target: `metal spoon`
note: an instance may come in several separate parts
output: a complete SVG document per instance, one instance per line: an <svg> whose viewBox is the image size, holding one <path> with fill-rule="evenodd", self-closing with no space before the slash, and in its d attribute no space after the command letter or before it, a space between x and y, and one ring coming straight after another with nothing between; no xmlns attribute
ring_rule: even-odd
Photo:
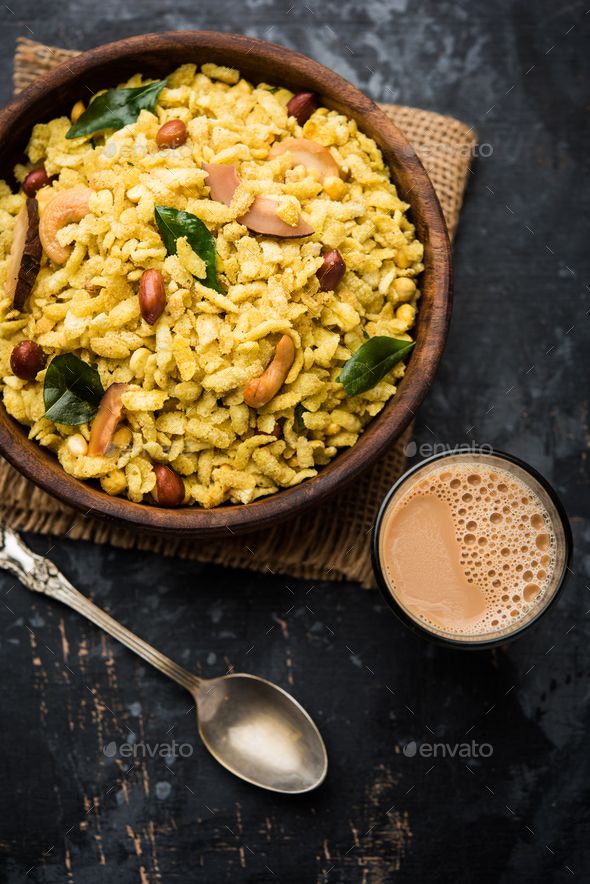
<svg viewBox="0 0 590 884"><path fill-rule="evenodd" d="M292 794L310 791L321 784L327 773L327 754L321 735L309 715L291 695L276 685L260 677L241 673L203 680L183 668L136 636L76 590L51 561L32 552L10 528L0 528L0 567L12 572L26 587L56 599L80 613L189 691L195 700L200 735L209 752L228 770L250 783L273 791Z"/></svg>

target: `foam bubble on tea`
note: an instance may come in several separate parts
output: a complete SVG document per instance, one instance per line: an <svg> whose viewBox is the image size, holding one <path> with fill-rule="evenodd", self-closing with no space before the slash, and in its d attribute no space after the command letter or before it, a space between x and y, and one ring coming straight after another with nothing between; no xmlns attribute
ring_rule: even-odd
<svg viewBox="0 0 590 884"><path fill-rule="evenodd" d="M501 459L489 456L487 464L483 459L444 458L411 476L394 495L383 516L379 534L379 556L385 581L393 595L410 616L427 628L457 638L477 640L513 630L545 604L556 589L556 571L563 569L564 551L555 529L556 519L534 488L532 477L521 471L523 478L508 466L503 469Z"/></svg>

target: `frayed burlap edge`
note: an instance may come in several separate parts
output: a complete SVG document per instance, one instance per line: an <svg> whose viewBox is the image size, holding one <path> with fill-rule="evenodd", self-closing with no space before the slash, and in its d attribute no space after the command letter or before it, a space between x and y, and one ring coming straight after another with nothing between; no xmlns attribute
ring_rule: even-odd
<svg viewBox="0 0 590 884"><path fill-rule="evenodd" d="M146 550L172 556L271 573L279 573L312 580L352 580L368 587L373 585L369 544L369 536L376 511L387 490L405 469L404 449L411 437L411 426L386 456L350 488L337 495L324 505L272 530L238 537L228 534L227 538L199 543L169 540L119 528L79 513L36 488L5 462L0 463L0 519L17 529ZM395 105L382 105L383 109L405 133L427 168L440 200L452 237L456 229L476 136L472 129L455 119L427 111ZM38 77L74 57L77 52L45 46L26 38L19 38L15 58L14 83L16 93L32 84Z"/></svg>

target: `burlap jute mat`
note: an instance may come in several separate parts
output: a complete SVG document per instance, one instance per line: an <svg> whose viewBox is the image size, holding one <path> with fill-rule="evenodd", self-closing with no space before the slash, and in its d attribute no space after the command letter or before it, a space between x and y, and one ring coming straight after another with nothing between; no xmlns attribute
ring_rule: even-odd
<svg viewBox="0 0 590 884"><path fill-rule="evenodd" d="M369 548L370 530L378 505L405 465L404 448L411 436L411 426L385 457L365 474L363 478L318 509L268 531L202 543L164 540L120 529L82 515L57 501L31 484L5 462L0 460L0 520L18 529L128 547L134 547L196 560L317 580L354 580L368 587L373 585ZM422 110L395 105L381 105L385 111L404 132L422 159L437 192L452 236L455 232L476 137L474 131L455 119ZM20 91L48 71L78 54L74 51L49 47L21 37L16 50L14 76L15 93Z"/></svg>

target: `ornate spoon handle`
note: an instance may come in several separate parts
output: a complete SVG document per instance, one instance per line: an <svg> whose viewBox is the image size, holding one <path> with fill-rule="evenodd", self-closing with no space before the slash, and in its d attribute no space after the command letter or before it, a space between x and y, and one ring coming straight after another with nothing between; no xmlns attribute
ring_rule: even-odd
<svg viewBox="0 0 590 884"><path fill-rule="evenodd" d="M7 527L0 527L0 567L13 573L21 583L31 590L42 593L65 604L94 623L162 672L192 693L199 689L200 679L139 638L75 589L51 561L35 553L28 548L17 534Z"/></svg>

